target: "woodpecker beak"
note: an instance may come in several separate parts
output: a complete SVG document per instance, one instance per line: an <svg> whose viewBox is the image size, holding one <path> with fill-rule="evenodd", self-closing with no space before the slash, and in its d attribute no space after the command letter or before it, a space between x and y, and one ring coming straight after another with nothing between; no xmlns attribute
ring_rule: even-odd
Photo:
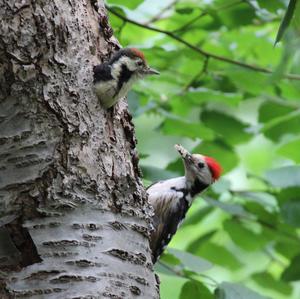
<svg viewBox="0 0 300 299"><path fill-rule="evenodd" d="M184 149L181 145L177 144L174 146L175 148L179 153L183 159L185 163L189 163L192 162L192 156L185 148Z"/></svg>
<svg viewBox="0 0 300 299"><path fill-rule="evenodd" d="M146 66L143 71L144 74L147 75L158 75L161 73L156 70L148 66Z"/></svg>

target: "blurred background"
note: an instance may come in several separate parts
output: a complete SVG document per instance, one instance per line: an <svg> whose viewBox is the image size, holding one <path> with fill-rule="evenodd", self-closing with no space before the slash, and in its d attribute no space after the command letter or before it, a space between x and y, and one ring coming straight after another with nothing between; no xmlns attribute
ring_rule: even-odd
<svg viewBox="0 0 300 299"><path fill-rule="evenodd" d="M201 197L197 198L189 211L185 222L175 236L156 268L161 280L161 299L223 298L227 299L300 298L300 88L300 4L293 0L109 0L110 21L116 36L123 47L132 46L143 50L149 64L161 72L160 76L148 78L135 86L128 96L129 108L134 118L145 185L163 179L183 175L183 166L174 147L174 143L180 143L190 151L211 156L217 159L224 168L224 176Z"/></svg>

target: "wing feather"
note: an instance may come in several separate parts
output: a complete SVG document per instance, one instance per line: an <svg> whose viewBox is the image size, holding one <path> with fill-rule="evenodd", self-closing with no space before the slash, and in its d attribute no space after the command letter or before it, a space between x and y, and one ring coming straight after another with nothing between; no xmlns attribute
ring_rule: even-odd
<svg viewBox="0 0 300 299"><path fill-rule="evenodd" d="M150 244L152 252L153 258L153 263L155 263L177 230L179 224L183 220L188 209L188 202L184 198L184 194L179 191L173 190L169 188L168 191L163 193L159 192L149 192L151 189L147 192L149 193L149 203L153 206L155 214L153 218L153 223L154 229L151 235L151 240ZM152 186L151 188L155 190Z"/></svg>

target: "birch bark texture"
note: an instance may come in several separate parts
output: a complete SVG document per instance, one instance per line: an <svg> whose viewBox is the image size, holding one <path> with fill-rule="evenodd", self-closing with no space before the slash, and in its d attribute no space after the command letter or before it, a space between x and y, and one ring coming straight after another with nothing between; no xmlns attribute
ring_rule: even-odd
<svg viewBox="0 0 300 299"><path fill-rule="evenodd" d="M108 58L118 47L108 23L103 1L82 0L78 1L56 0L0 0L0 222L0 298L43 298L47 299L90 298L159 298L158 287L153 270L148 240L151 209L148 205L145 191L141 183L133 124L125 100L120 101L116 107L107 111L103 110L92 90L93 66Z"/></svg>

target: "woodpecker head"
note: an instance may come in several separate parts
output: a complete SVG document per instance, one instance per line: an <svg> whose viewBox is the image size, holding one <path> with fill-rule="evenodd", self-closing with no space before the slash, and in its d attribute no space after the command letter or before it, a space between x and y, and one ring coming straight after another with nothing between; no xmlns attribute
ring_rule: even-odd
<svg viewBox="0 0 300 299"><path fill-rule="evenodd" d="M94 78L93 82L95 92L102 105L103 108L109 108L116 104L118 100L126 96L134 83L138 80L143 78L148 75L159 74L159 72L149 67L142 52L134 48L125 48L116 52L109 61L93 67Z"/></svg>
<svg viewBox="0 0 300 299"><path fill-rule="evenodd" d="M188 184L193 185L197 181L202 184L208 186L215 182L221 175L222 169L220 165L217 161L210 157L198 154L191 154L185 149L180 145L175 145L175 147L181 156L185 167L185 176Z"/></svg>
<svg viewBox="0 0 300 299"><path fill-rule="evenodd" d="M112 58L109 63L113 68L122 70L122 66L127 68L130 72L138 78L142 78L148 75L159 74L159 72L152 68L147 65L144 54L139 50L135 48L126 48L119 50Z"/></svg>

